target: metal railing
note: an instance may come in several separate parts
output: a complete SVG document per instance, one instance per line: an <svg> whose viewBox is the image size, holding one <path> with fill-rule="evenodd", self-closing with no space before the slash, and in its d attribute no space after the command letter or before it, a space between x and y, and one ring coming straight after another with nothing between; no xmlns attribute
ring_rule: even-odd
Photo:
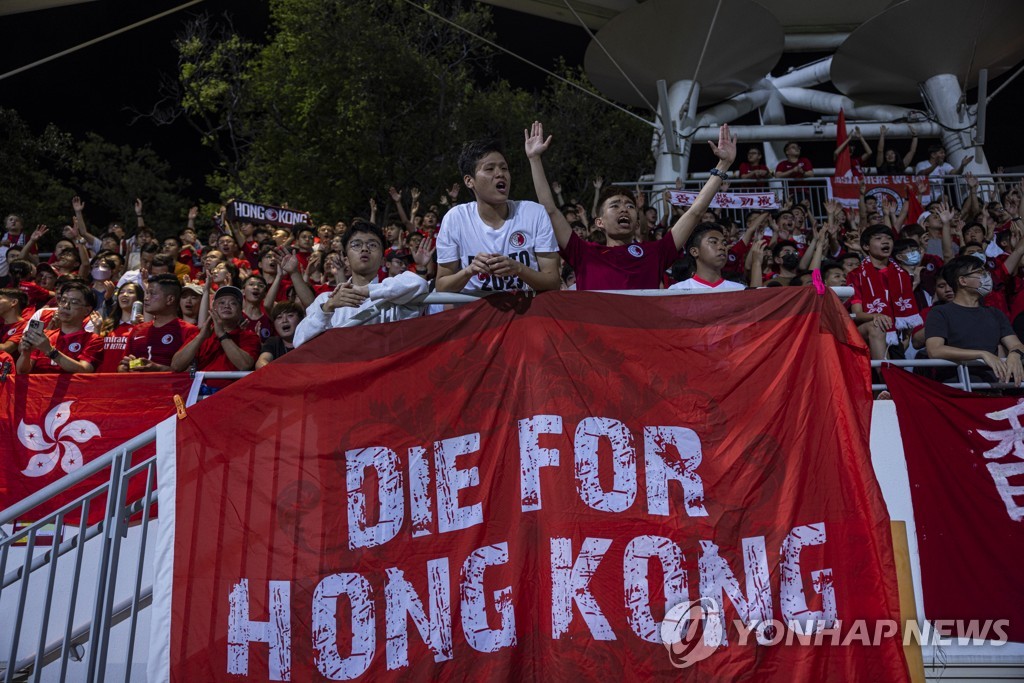
<svg viewBox="0 0 1024 683"><path fill-rule="evenodd" d="M816 218L820 221L824 220L825 202L830 198L828 182L832 169L816 169L817 176L805 180L793 181L786 179L730 179L728 191L741 192L773 192L781 207L791 195L801 199L806 198ZM1024 178L1024 174L1016 173L1008 174L979 175L979 200L984 201L998 200L1001 191L1019 183ZM970 194L967 182L963 176L938 176L931 179L933 190L939 190L951 199L956 206L962 206ZM632 188L638 186L653 192L650 202L662 217L668 215L668 208L662 195L663 190L676 188L645 181L640 183L621 182L614 184ZM722 217L744 224L745 216L752 209L728 208L716 209ZM700 190L708 177L707 173L691 174L680 189L691 191ZM928 198L922 198L922 204L928 204Z"/></svg>
<svg viewBox="0 0 1024 683"><path fill-rule="evenodd" d="M152 600L151 560L155 535L150 533L157 501L156 455L142 456L139 451L155 443L155 426L8 508L0 512L0 611L6 624L0 631L0 677L4 682L44 680L44 667L60 664L46 680L107 681L143 678L148 643L137 635L148 632L148 614L143 612ZM952 385L969 390L997 386L972 382L966 366L948 361L914 360L910 361L872 361L873 369L888 363L900 367L958 367L958 383ZM104 483L42 515L33 512L101 473L106 473ZM464 303L476 298L458 294L431 294L417 301L422 305ZM209 372L202 379L239 379L249 372ZM652 290L619 293L634 295L689 295L695 292ZM111 647L117 648L116 661L110 659ZM377 312L385 321L389 315L383 308ZM849 295L848 288L837 288L840 295ZM32 520L22 527L19 520Z"/></svg>

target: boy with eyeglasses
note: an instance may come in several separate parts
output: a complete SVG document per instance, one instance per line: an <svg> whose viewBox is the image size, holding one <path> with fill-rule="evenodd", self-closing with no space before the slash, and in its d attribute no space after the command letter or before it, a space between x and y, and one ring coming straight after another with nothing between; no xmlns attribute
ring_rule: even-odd
<svg viewBox="0 0 1024 683"><path fill-rule="evenodd" d="M320 293L306 311L306 315L295 331L293 343L296 348L327 330L343 326L355 315L367 316L369 322L380 322L381 316L375 305L387 303L399 304L395 318L404 319L421 315L420 308L401 306L428 291L427 281L415 273L407 271L380 281L377 276L384 259L385 238L378 227L365 221L355 221L342 237L344 261L352 275L349 280L339 285L331 292Z"/></svg>

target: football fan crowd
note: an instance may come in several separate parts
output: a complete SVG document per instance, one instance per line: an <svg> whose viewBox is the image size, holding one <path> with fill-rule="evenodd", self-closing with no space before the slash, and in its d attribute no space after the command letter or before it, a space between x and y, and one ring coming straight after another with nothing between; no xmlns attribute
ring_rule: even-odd
<svg viewBox="0 0 1024 683"><path fill-rule="evenodd" d="M86 198L69 198L74 220L60 230L26 228L26 216L6 216L0 249L0 374L118 372L246 371L260 368L329 329L360 322L411 317L433 312L413 301L427 292L670 289L710 292L793 286L852 286L854 294L845 304L875 359L926 357L959 361L982 360L989 368L987 378L1019 383L1023 378L1021 333L1024 326L1024 225L1019 217L1023 183L979 183L978 179L945 161L945 150L936 144L915 164L917 138L902 157L880 139L876 156L856 128L848 141L855 175L911 173L931 177L911 201L878 200L861 185L859 206L847 207L800 192L815 171L796 143L785 145L786 158L772 170L765 166L760 146L751 146L734 172L737 146L726 125L709 145L718 162L690 207L676 207L646 193L596 182L591 206L563 198L560 185L545 178L543 156L558 153L538 122L523 134L537 201L510 201L511 180L505 151L494 142L472 141L463 148L458 168L461 179L434 204L418 190L388 189L394 207L382 212L371 199L367 216L332 223L276 225L229 219L224 210L202 220L194 207L185 226L148 225L143 200L135 200L136 226L90 224ZM787 199L779 210L747 210L736 220L709 207L731 180L768 183L772 178L787 180ZM966 192L950 193L951 176L958 176Z"/></svg>

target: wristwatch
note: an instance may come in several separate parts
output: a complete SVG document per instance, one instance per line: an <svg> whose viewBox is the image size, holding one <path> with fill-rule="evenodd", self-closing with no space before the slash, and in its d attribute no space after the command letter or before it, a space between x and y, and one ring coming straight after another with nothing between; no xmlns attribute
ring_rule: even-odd
<svg viewBox="0 0 1024 683"><path fill-rule="evenodd" d="M1018 348L1010 351L1010 353L1014 353L1020 356L1023 361L1024 359L1024 350Z"/></svg>
<svg viewBox="0 0 1024 683"><path fill-rule="evenodd" d="M51 351L46 354L49 359L51 360L55 360L59 354L59 350L54 347Z"/></svg>
<svg viewBox="0 0 1024 683"><path fill-rule="evenodd" d="M723 180L729 180L729 176L728 172L718 170L717 168L713 168L709 171L709 175L713 176L717 176Z"/></svg>
<svg viewBox="0 0 1024 683"><path fill-rule="evenodd" d="M218 335L217 340L221 342L225 340L226 339L230 339L230 335L228 334L223 334L219 336Z"/></svg>

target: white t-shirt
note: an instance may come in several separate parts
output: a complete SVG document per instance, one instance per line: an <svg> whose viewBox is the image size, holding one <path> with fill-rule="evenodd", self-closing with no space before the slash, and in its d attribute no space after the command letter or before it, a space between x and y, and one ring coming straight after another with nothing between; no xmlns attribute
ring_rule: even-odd
<svg viewBox="0 0 1024 683"><path fill-rule="evenodd" d="M467 267L475 256L481 253L500 254L519 261L534 270L540 270L535 253L558 253L558 244L548 214L541 204L528 201L508 201L509 214L503 225L497 230L485 224L479 216L476 202L457 205L445 215L439 229L437 241L437 259L439 264L458 263L461 269ZM530 289L518 277L477 275L467 283L463 291L497 291Z"/></svg>
<svg viewBox="0 0 1024 683"><path fill-rule="evenodd" d="M668 289L675 290L704 291L709 292L736 291L746 290L746 286L741 283L723 279L716 283L712 284L701 278L695 276L672 285Z"/></svg>
<svg viewBox="0 0 1024 683"><path fill-rule="evenodd" d="M951 175L955 169L949 162L944 162L936 167L928 174L931 179L931 193L929 201L937 201L941 199L943 192L943 185L942 176ZM930 162L926 160L918 163L913 170L918 174L931 166Z"/></svg>

